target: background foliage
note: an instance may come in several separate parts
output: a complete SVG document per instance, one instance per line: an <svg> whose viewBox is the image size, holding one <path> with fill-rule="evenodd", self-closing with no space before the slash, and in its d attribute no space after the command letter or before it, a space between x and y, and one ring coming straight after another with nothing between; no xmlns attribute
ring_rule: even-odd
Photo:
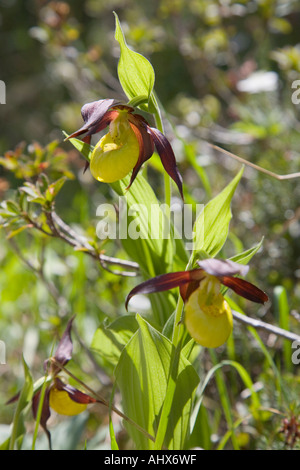
<svg viewBox="0 0 300 470"><path fill-rule="evenodd" d="M299 171L299 106L291 103L292 82L299 78L300 51L298 27L300 19L299 4L295 1L254 0L241 2L192 0L138 2L133 0L76 0L71 2L0 0L0 79L6 83L6 105L1 105L0 166L0 195L3 200L14 200L16 189L43 171L52 182L61 177L67 178L55 199L56 213L79 234L93 238L106 254L126 259L121 246L110 242L99 244L96 234L96 210L99 203L115 200L107 185L95 183L88 172L83 173L85 161L70 144L63 142L62 130L70 133L81 126L80 108L86 102L103 98L119 98L123 96L117 77L118 44L114 38L114 9L118 14L129 45L150 59L156 74L155 88L168 120L166 131L172 142L183 178L193 202L205 203L224 188L239 170L240 164L210 148L206 142L212 142L280 175ZM51 350L53 338L62 333L66 317L71 313L76 314L77 341L72 367L82 379L88 378L89 384L109 396L111 384L112 365L91 355L89 348L95 330L104 319L116 320L125 313L124 298L137 279L111 274L83 252L78 252L62 239L45 236L37 230L27 230L8 236L9 228L2 228L0 250L0 339L5 339L7 363L0 366L1 388L0 431L4 437L14 409L3 405L21 386L23 379L22 353L34 376L40 377L43 362ZM246 167L232 202L233 217L228 240L221 253L224 258L251 247L264 238L262 251L252 259L249 279L269 293L272 303L269 311L259 310L262 319L299 332L300 261L300 186L297 179L280 181ZM245 384L226 363L209 383L205 397L208 416L200 416L207 425L202 444L206 448L219 446L226 434L230 405L234 421L242 420L236 442L225 439L224 446L246 448L285 448L284 435L279 433L283 417L298 409L299 370L283 352L282 341L271 335L260 335L268 353L263 350L256 334L237 324L234 330L235 341L214 354L202 352L201 365L204 374L222 359L232 359L243 365L252 377L265 408L277 410L268 414L259 428L246 418L251 411L246 399ZM108 445L108 410L97 407L89 414L81 415L72 420L53 419L55 445L63 441L63 448L81 447L86 439L90 448L104 448ZM148 176L157 195L163 195L162 177L149 163ZM271 364L281 375L285 398L283 403ZM130 448L130 441L124 431L120 431L119 446ZM71 437L68 426L76 431ZM256 72L263 72L255 82ZM116 431L122 428L117 420Z"/></svg>

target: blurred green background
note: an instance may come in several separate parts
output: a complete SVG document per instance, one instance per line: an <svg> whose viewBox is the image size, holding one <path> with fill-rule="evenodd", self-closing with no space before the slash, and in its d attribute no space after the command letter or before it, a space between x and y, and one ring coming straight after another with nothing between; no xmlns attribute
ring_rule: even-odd
<svg viewBox="0 0 300 470"><path fill-rule="evenodd" d="M300 105L292 102L293 82L300 79L300 6L298 1L288 0L217 1L185 0L136 1L132 0L75 0L71 2L32 0L0 0L0 79L6 83L6 105L0 105L0 156L25 141L25 148L36 142L42 147L56 139L65 153L65 164L75 175L65 185L57 200L57 211L63 219L79 231L94 234L97 222L96 209L100 202L113 199L109 188L92 180L88 171L83 175L84 161L70 144L63 142L62 130L71 133L82 125L80 110L84 103L103 98L124 98L117 76L119 46L114 37L114 10L118 14L129 45L152 61L156 76L155 89L164 110L167 134L172 142L182 175L193 200L203 204L219 192L237 173L240 164L207 146L209 141L277 174L288 174L300 171ZM79 334L87 346L98 324L107 316L114 318L124 312L124 297L135 281L104 272L82 253L77 253L58 241L44 239L38 234L22 234L18 240L24 257L34 263L43 259L47 282L43 281L29 269L2 233L0 248L0 338L6 341L7 364L1 365L0 420L5 424L10 422L13 410L1 405L19 388L23 378L20 359L22 351L34 373L39 377L43 361L51 349L54 332L61 332L60 323L66 312L76 313ZM263 250L252 259L249 278L268 293L272 301L271 310L261 313L262 320L279 323L280 295L284 294L289 328L299 332L300 272L300 179L280 181L247 167L232 204L233 217L229 239L221 255L227 257L255 245L264 237ZM252 341L242 328L237 328L238 358L256 378L265 372L255 343L251 355L248 343ZM23 180L0 165L0 198L9 199ZM266 336L265 342L272 346L274 361L282 362L280 341ZM77 364L81 374L94 373L94 362L80 356ZM149 176L158 195L163 196L162 178L149 166ZM120 247L107 245L108 253L124 256ZM292 367L292 383L299 383L299 367ZM91 436L97 427L95 418L89 418Z"/></svg>

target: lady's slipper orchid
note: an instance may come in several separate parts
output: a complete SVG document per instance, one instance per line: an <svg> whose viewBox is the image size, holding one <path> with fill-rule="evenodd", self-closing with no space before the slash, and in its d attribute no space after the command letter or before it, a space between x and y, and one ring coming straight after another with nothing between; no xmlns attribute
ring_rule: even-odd
<svg viewBox="0 0 300 470"><path fill-rule="evenodd" d="M141 167L153 154L156 147L164 168L176 184L182 197L182 179L177 167L174 153L168 139L157 129L150 126L141 114L134 113L134 108L123 104L113 99L104 99L85 104L82 108L81 113L85 124L78 130L70 135L68 139L85 135L82 140L90 145L91 136L103 130L109 126L109 132L99 140L92 153L90 164L90 170L95 179L102 182L112 183L123 178L132 170L129 188L136 177Z"/></svg>
<svg viewBox="0 0 300 470"><path fill-rule="evenodd" d="M47 423L51 415L51 409L61 415L72 416L76 415L84 411L88 404L97 402L97 400L68 384L66 384L58 377L58 373L62 370L59 366L64 366L72 357L73 347L71 337L71 329L74 316L69 322L63 335L59 343L54 356L45 362L45 368L48 374L46 381L46 386L40 419L40 424L48 437L50 449L51 447L51 436L47 427ZM32 401L32 411L36 420L38 411L42 388L40 386L33 396ZM7 402L11 403L18 400L19 394Z"/></svg>
<svg viewBox="0 0 300 470"><path fill-rule="evenodd" d="M126 301L126 309L130 299L137 294L146 294L168 290L176 287L180 287L180 294L185 304L184 320L187 329L191 336L202 346L215 348L225 343L232 331L233 323L231 309L220 290L223 284L239 295L251 301L263 304L268 301L268 296L256 286L240 278L233 277L238 274L244 276L248 271L249 267L234 262L230 260L206 259L197 262L199 268L188 271L175 272L161 275L146 281L135 287L128 295Z"/></svg>

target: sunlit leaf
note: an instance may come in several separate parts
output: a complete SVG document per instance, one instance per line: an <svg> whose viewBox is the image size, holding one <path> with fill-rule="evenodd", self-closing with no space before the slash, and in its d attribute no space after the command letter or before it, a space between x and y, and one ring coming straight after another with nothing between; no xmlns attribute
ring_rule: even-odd
<svg viewBox="0 0 300 470"><path fill-rule="evenodd" d="M229 259L238 263L244 264L248 264L249 262L255 254L259 251L262 246L264 238L263 236L262 238L258 244L251 248L243 252L233 256Z"/></svg>
<svg viewBox="0 0 300 470"><path fill-rule="evenodd" d="M155 76L153 68L150 62L145 57L129 48L122 30L119 19L116 13L115 13L116 24L115 37L120 46L120 57L118 65L118 74L121 85L126 95L131 101L138 97L142 96L142 97L146 96L149 104L155 80ZM152 112L149 109L149 105L140 104L141 109Z"/></svg>
<svg viewBox="0 0 300 470"><path fill-rule="evenodd" d="M20 441L25 432L26 432L24 422L24 414L27 406L31 401L33 393L33 382L28 366L23 358L24 378L24 384L19 396L14 416L12 430L9 445L9 449L12 450L14 449L16 445L20 444Z"/></svg>
<svg viewBox="0 0 300 470"><path fill-rule="evenodd" d="M122 350L137 329L138 325L134 315L125 315L117 319L108 325L101 325L96 331L92 339L91 348L105 360L113 365L116 366L119 360Z"/></svg>
<svg viewBox="0 0 300 470"><path fill-rule="evenodd" d="M139 328L123 351L115 372L117 382L122 394L124 413L136 422L152 435L155 436L159 423L160 415L166 396L172 350L172 345L170 341L139 316L137 316ZM189 362L181 355L179 363L174 398L168 419L165 445L170 449L183 449L185 441L189 428L189 419L192 403L193 394L198 384L198 376ZM128 426L128 430L135 442L138 449L153 449L155 444L131 426Z"/></svg>
<svg viewBox="0 0 300 470"><path fill-rule="evenodd" d="M196 256L198 251L202 251L206 252L208 256L213 257L221 250L227 238L229 229L229 224L232 217L231 208L231 201L237 186L243 174L243 167L235 178L214 198L210 200L199 215L194 226L195 237L194 244L194 255Z"/></svg>

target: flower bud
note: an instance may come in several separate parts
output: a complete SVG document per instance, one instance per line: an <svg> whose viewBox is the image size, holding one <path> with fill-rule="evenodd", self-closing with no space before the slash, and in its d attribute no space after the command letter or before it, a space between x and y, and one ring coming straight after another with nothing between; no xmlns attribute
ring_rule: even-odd
<svg viewBox="0 0 300 470"><path fill-rule="evenodd" d="M230 307L220 292L221 284L216 277L208 275L200 284L200 285L189 297L185 305L185 321L186 327L192 337L196 342L205 347L215 348L225 343L231 333L233 326L232 313Z"/></svg>

